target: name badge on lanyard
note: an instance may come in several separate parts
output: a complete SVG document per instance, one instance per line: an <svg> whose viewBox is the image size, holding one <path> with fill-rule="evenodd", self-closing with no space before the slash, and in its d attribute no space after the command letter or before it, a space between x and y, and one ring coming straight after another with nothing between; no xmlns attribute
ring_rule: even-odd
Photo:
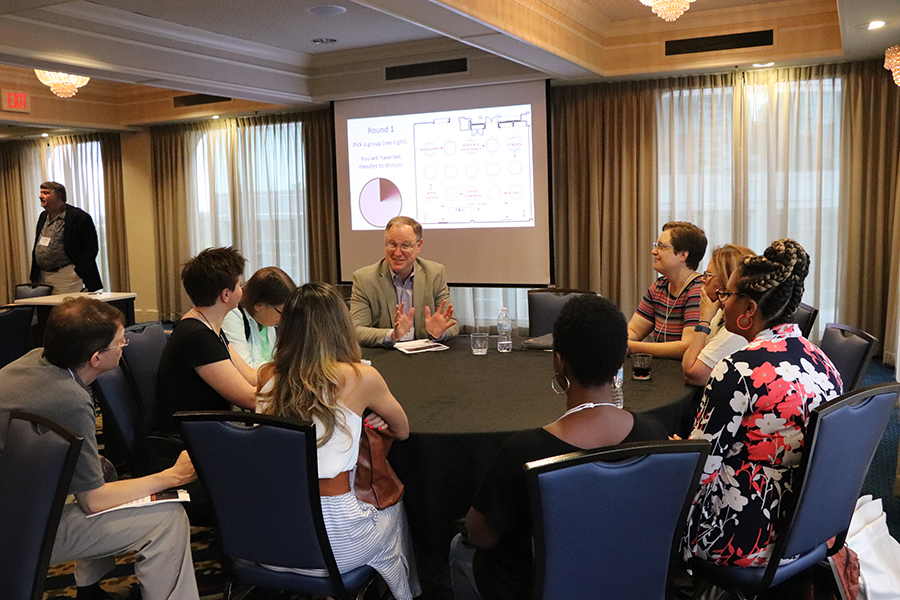
<svg viewBox="0 0 900 600"><path fill-rule="evenodd" d="M41 236L38 243L39 246L43 246L45 247L50 245L51 241L51 237L45 236Z"/></svg>

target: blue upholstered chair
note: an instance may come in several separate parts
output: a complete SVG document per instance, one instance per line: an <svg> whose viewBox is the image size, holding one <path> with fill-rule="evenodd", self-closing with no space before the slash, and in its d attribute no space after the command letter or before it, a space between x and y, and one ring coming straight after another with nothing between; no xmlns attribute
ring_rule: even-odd
<svg viewBox="0 0 900 600"><path fill-rule="evenodd" d="M800 326L803 337L809 339L818 314L818 309L801 302L792 317L786 320L787 322L794 323Z"/></svg>
<svg viewBox="0 0 900 600"><path fill-rule="evenodd" d="M125 329L129 342L119 366L98 376L92 384L94 395L100 407L104 422L104 454L116 467L120 474L142 476L167 468L174 463L183 446L179 436L156 432L153 421L158 366L166 338L160 323L138 324Z"/></svg>
<svg viewBox="0 0 900 600"><path fill-rule="evenodd" d="M112 462L120 474L133 474L133 462L137 453L139 444L143 435L144 419L143 411L121 366L100 374L91 385L94 397L100 407L103 418L103 436L104 448L103 455Z"/></svg>
<svg viewBox="0 0 900 600"><path fill-rule="evenodd" d="M571 289L553 288L528 289L527 295L529 323L529 337L538 337L552 332L554 323L563 305L575 295L592 294L592 292Z"/></svg>
<svg viewBox="0 0 900 600"><path fill-rule="evenodd" d="M40 600L43 596L44 584L57 529L82 442L82 438L76 437L66 430L44 418L24 413L12 413L5 439L5 444L0 464L0 513L3 523L0 530L0 597L4 600Z"/></svg>
<svg viewBox="0 0 900 600"><path fill-rule="evenodd" d="M16 360L28 352L31 345L31 326L34 313L34 307L13 305L0 307L0 350L0 368Z"/></svg>
<svg viewBox="0 0 900 600"><path fill-rule="evenodd" d="M839 372L846 392L856 389L862 381L878 342L877 338L868 333L846 325L833 323L827 323L819 345L823 352L828 356Z"/></svg>
<svg viewBox="0 0 900 600"><path fill-rule="evenodd" d="M349 599L362 594L375 575L374 569L364 566L343 574L339 573L328 539L321 510L318 482L315 429L313 425L270 416L225 411L202 413L177 413L183 438L212 508L225 555L224 565L229 578L224 598L230 599L233 581L267 588ZM312 576L266 569L262 564L293 568L322 570L328 576Z"/></svg>
<svg viewBox="0 0 900 600"><path fill-rule="evenodd" d="M794 484L796 492L782 522L777 525L778 537L767 567L722 567L693 558L688 562L695 574L732 593L732 597L743 598L752 597L822 561L827 555L838 551L844 544L847 530L864 480L873 456L897 401L900 384L892 383L868 387L842 396L818 407L812 412L807 428L802 459ZM837 538L829 553L827 542L833 537ZM798 557L788 563L780 564L782 558Z"/></svg>
<svg viewBox="0 0 900 600"><path fill-rule="evenodd" d="M534 599L583 598L621 600L661 600L670 596L673 568L680 560L679 547L689 507L698 486L703 467L710 448L708 442L686 441L661 441L657 442L624 444L603 450L572 453L527 464L535 537L535 570Z"/></svg>
<svg viewBox="0 0 900 600"><path fill-rule="evenodd" d="M157 322L135 324L126 328L126 336L130 342L123 350L123 360L126 372L133 382L136 396L139 400L143 409L146 421L145 433L151 433L156 429L154 424L158 370L161 358L167 339L161 323Z"/></svg>

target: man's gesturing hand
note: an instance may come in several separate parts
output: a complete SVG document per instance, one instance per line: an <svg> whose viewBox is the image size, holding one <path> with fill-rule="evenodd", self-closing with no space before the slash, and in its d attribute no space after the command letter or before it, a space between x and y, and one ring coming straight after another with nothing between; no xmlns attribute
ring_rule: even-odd
<svg viewBox="0 0 900 600"><path fill-rule="evenodd" d="M446 300L444 300L432 316L429 306L425 306L425 321L426 329L432 338L436 339L441 337L447 329L457 322L453 317L453 305Z"/></svg>

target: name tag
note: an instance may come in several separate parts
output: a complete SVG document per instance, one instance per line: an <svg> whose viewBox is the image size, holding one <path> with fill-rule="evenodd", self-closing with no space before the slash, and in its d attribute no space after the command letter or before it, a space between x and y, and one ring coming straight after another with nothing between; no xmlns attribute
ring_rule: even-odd
<svg viewBox="0 0 900 600"><path fill-rule="evenodd" d="M38 244L40 246L49 246L51 242L51 238L46 236L42 236L39 241Z"/></svg>

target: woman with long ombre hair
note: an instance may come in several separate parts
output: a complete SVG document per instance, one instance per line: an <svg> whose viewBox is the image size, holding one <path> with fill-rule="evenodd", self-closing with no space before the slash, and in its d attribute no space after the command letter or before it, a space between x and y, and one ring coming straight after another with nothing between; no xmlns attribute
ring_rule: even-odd
<svg viewBox="0 0 900 600"><path fill-rule="evenodd" d="M358 499L350 488L349 472L356 466L365 412L365 426L375 428L402 440L409 435L407 416L374 367L360 363L360 351L344 300L331 285L310 282L294 290L286 301L280 327L280 336L273 363L262 368L260 377L272 376L259 393L257 411L275 416L311 421L316 424L318 469L322 509L327 531L339 570L345 572L366 564L371 565L382 577L397 600L408 600L421 593L411 555L407 525L402 502L381 510Z"/></svg>

